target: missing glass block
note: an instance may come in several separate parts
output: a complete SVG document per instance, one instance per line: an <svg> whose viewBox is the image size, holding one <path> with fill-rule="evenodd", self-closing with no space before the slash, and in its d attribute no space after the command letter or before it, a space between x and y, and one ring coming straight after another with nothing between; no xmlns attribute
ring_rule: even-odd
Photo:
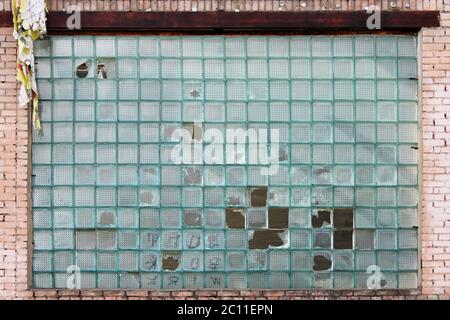
<svg viewBox="0 0 450 320"><path fill-rule="evenodd" d="M281 230L255 230L250 233L249 245L249 249L253 250L254 249L267 249L271 247L281 247L286 245L288 241L287 238L287 231Z"/></svg>
<svg viewBox="0 0 450 320"><path fill-rule="evenodd" d="M250 187L249 190L250 202L250 206L255 207L265 207L267 203L267 187Z"/></svg>
<svg viewBox="0 0 450 320"><path fill-rule="evenodd" d="M162 252L162 269L164 270L168 270L173 271L178 269L180 263L181 257L181 252L176 251L170 252L172 251L168 251L166 252Z"/></svg>
<svg viewBox="0 0 450 320"><path fill-rule="evenodd" d="M331 225L331 215L330 211L326 210L319 210L313 214L312 217L312 224L313 228L320 228L325 227Z"/></svg>
<svg viewBox="0 0 450 320"><path fill-rule="evenodd" d="M333 238L333 245L334 249L353 249L353 232L351 231L340 231L336 230L338 231L334 231Z"/></svg>
<svg viewBox="0 0 450 320"><path fill-rule="evenodd" d="M228 228L232 228L243 229L245 228L245 209L241 208L226 208L226 223Z"/></svg>
<svg viewBox="0 0 450 320"><path fill-rule="evenodd" d="M111 58L101 58L97 59L97 78L100 79L110 79L115 78L116 74L116 63L115 59Z"/></svg>
<svg viewBox="0 0 450 320"><path fill-rule="evenodd" d="M343 208L341 209L334 209L333 212L333 225L335 229L352 229L353 227L353 209L351 208Z"/></svg>
<svg viewBox="0 0 450 320"><path fill-rule="evenodd" d="M269 208L268 215L269 224L269 228L274 229L284 229L288 228L289 224L289 208Z"/></svg>

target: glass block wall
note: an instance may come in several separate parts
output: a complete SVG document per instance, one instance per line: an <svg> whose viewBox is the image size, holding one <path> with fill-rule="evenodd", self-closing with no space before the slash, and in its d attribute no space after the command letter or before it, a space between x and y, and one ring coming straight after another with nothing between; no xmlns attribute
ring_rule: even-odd
<svg viewBox="0 0 450 320"><path fill-rule="evenodd" d="M278 288L319 289L416 288L418 284L418 97L416 38L412 36L361 36L184 36L157 37L54 36L36 42L36 64L41 106L43 134L34 134L32 150L33 188L33 286L37 288L63 288L73 285L83 288L145 288L154 290L184 288ZM254 151L250 140L244 140L239 162L207 163L203 160L191 164L173 162L172 152L181 142L176 129L185 129L197 145L206 150L213 142L206 137L209 129L225 134L227 129L265 129L279 132L278 169L273 175L262 174L265 164L253 164L248 161ZM228 155L228 137L218 145Z"/></svg>

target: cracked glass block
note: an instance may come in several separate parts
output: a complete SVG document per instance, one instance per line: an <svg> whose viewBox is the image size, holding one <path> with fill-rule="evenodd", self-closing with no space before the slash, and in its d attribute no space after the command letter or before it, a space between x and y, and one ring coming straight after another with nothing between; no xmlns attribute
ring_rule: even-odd
<svg viewBox="0 0 450 320"><path fill-rule="evenodd" d="M296 188L291 188L291 205L298 206L307 206L309 205L311 201L310 192L309 188L305 187L294 187Z"/></svg>
<svg viewBox="0 0 450 320"><path fill-rule="evenodd" d="M290 197L288 188L280 187L271 187L268 191L268 197L269 205L272 206L277 206L288 207L289 205L289 199Z"/></svg>

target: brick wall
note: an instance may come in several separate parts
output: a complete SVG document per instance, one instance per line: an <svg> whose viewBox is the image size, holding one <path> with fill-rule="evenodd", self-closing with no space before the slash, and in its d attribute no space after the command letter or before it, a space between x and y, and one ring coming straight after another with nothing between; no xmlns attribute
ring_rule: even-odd
<svg viewBox="0 0 450 320"><path fill-rule="evenodd" d="M28 209L29 202L28 187L28 110L16 106L17 86L15 78L16 45L10 28L0 28L0 299L166 299L370 299L450 299L450 182L450 147L447 142L450 138L450 0L288 0L284 1L262 0L184 0L176 1L146 0L88 1L48 0L49 10L60 10L69 4L81 3L84 10L190 10L213 10L220 8L227 10L360 10L371 4L377 4L387 10L441 10L442 27L423 29L421 33L422 103L422 158L422 212L421 216L422 262L422 286L421 290L357 291L251 291L247 290L150 292L144 291L27 291ZM0 10L10 10L10 0L0 0ZM390 2L395 2L397 6L391 7ZM300 5L306 1L306 8Z"/></svg>

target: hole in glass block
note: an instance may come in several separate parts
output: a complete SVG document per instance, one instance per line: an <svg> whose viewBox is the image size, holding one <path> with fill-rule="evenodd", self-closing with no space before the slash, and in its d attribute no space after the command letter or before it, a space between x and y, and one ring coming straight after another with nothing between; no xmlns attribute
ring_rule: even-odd
<svg viewBox="0 0 450 320"><path fill-rule="evenodd" d="M267 249L271 247L280 247L285 245L287 241L286 236L287 238L287 232L280 230L255 230L250 232L249 249Z"/></svg>
<svg viewBox="0 0 450 320"><path fill-rule="evenodd" d="M116 68L116 64L115 59L111 58L100 58L102 59L97 59L97 75L98 79L108 79L115 78Z"/></svg>
<svg viewBox="0 0 450 320"><path fill-rule="evenodd" d="M280 229L284 229L288 228L289 222L289 208L269 208L268 215L269 228Z"/></svg>
<svg viewBox="0 0 450 320"><path fill-rule="evenodd" d="M312 216L312 224L313 228L320 228L325 227L331 225L331 215L330 211L326 210L317 210Z"/></svg>
<svg viewBox="0 0 450 320"><path fill-rule="evenodd" d="M255 188L257 187L253 188L249 188L250 204L250 206L255 207L265 207L267 203L267 187Z"/></svg>
<svg viewBox="0 0 450 320"><path fill-rule="evenodd" d="M177 270L180 264L181 257L181 253L176 251L174 252L163 252L162 255L162 269L166 270L170 270L172 271Z"/></svg>
<svg viewBox="0 0 450 320"><path fill-rule="evenodd" d="M226 223L228 228L232 228L243 229L245 228L245 209L231 208L226 208L225 213L226 211Z"/></svg>
<svg viewBox="0 0 450 320"><path fill-rule="evenodd" d="M331 255L327 253L315 253L313 259L313 270L316 271L323 271L328 270L331 268L332 264Z"/></svg>
<svg viewBox="0 0 450 320"><path fill-rule="evenodd" d="M91 60L87 60L77 66L76 71L76 76L79 78L85 78L88 76L90 67L91 67Z"/></svg>

